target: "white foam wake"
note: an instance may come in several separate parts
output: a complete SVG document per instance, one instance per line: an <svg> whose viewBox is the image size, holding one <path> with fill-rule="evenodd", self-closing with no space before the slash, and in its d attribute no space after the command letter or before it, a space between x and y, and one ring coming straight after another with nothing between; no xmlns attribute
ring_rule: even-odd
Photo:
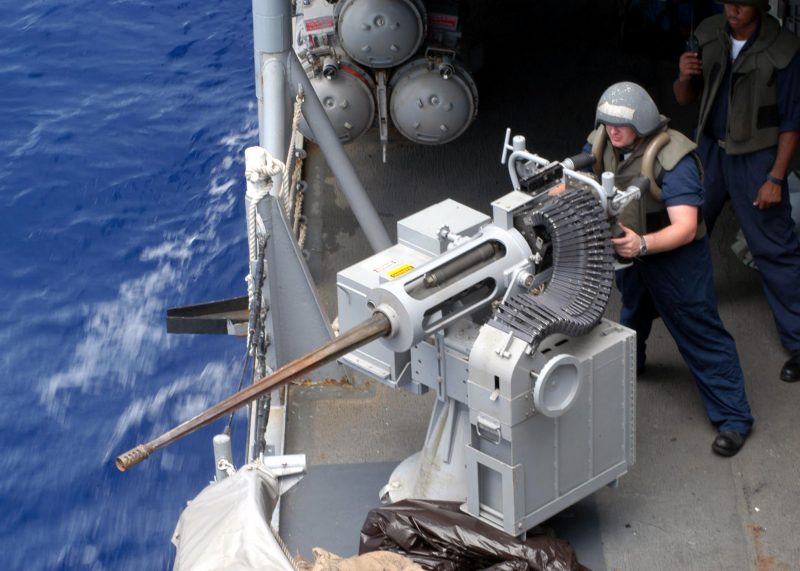
<svg viewBox="0 0 800 571"><path fill-rule="evenodd" d="M202 268L226 246L217 240L217 229L222 219L232 215L242 183L244 148L257 137L257 129L250 124L240 132L227 135L219 142L228 152L212 170L206 191L207 198L202 224L165 237L158 245L144 249L140 257L142 262L155 262L156 266L151 272L121 283L115 298L86 307L83 333L76 344L68 366L45 381L39 388L40 400L50 416L64 420L73 395L92 392L101 387L105 390L133 385L139 378L155 375L160 359L178 342L165 333L163 321L163 313L170 297L184 293L192 275L202 274ZM145 412L161 405L158 399L167 397L164 390L188 394L180 378L153 397L135 402L124 413L129 420L115 427L114 442L133 425L132 420L137 419L137 409ZM206 367L201 375L211 375L217 369ZM185 400L185 407L192 408L191 400ZM205 362L198 362L198 368L205 367Z"/></svg>

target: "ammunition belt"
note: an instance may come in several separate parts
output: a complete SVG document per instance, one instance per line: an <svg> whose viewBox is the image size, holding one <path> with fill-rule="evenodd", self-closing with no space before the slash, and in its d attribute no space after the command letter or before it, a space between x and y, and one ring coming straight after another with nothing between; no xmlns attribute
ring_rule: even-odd
<svg viewBox="0 0 800 571"><path fill-rule="evenodd" d="M547 336L557 332L576 337L587 333L601 318L608 302L613 281L613 248L610 240L611 232L607 217L596 197L588 190L574 189L565 192L530 212L524 214L524 224L529 227L544 227L552 240L552 276L542 294L521 293L511 296L496 308L489 323L496 328L509 332L535 347Z"/></svg>

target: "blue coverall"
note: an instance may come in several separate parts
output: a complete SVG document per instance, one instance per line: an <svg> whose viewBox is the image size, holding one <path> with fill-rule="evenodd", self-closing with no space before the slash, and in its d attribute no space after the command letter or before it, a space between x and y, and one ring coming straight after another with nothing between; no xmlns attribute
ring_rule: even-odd
<svg viewBox="0 0 800 571"><path fill-rule="evenodd" d="M725 139L731 66L727 66L726 71L712 107L707 126L700 139L698 153L704 168L704 203L703 214L710 234L725 202L729 199L760 274L766 297L772 310L782 345L791 352L800 351L800 242L795 234L787 185L783 184L780 204L761 210L753 205L758 193L774 163L777 147L740 155L728 155L718 142ZM776 82L780 132L800 131L800 58L796 54L790 65L776 73ZM758 35L754 34L742 49L747 50Z"/></svg>
<svg viewBox="0 0 800 571"><path fill-rule="evenodd" d="M744 378L734 340L725 328L718 313L708 239L704 237L674 250L634 259L632 266L616 271L616 281L622 297L621 323L637 332L637 357L643 365L645 344L650 333L653 320L660 316L673 338L696 382L709 419L719 432L731 431L746 434L750 432L753 422L745 391ZM666 206L687 205L702 207L702 190L698 169L694 159L688 156L683 158L673 170L664 173L662 181L662 198Z"/></svg>

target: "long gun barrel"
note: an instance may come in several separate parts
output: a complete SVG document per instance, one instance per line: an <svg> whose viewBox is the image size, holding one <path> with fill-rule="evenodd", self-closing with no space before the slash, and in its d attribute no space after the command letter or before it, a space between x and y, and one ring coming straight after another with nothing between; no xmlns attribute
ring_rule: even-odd
<svg viewBox="0 0 800 571"><path fill-rule="evenodd" d="M367 343L391 333L391 325L388 318L380 312L375 312L370 318L355 326L345 333L285 365L272 374L261 379L247 388L236 393L214 406L147 443L141 444L117 457L115 464L120 471L124 471L146 459L156 451L211 423L248 403L302 375Z"/></svg>

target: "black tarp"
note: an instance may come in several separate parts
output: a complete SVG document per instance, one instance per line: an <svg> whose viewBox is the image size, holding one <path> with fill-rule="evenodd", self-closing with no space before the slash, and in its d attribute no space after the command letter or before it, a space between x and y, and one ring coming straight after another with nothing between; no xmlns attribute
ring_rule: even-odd
<svg viewBox="0 0 800 571"><path fill-rule="evenodd" d="M546 534L529 534L524 542L490 526L461 511L459 502L424 500L404 500L391 505L374 509L368 515L361 531L359 554L380 550L399 553L413 560L425 569L437 571L589 571L579 563L572 547L568 542Z"/></svg>

